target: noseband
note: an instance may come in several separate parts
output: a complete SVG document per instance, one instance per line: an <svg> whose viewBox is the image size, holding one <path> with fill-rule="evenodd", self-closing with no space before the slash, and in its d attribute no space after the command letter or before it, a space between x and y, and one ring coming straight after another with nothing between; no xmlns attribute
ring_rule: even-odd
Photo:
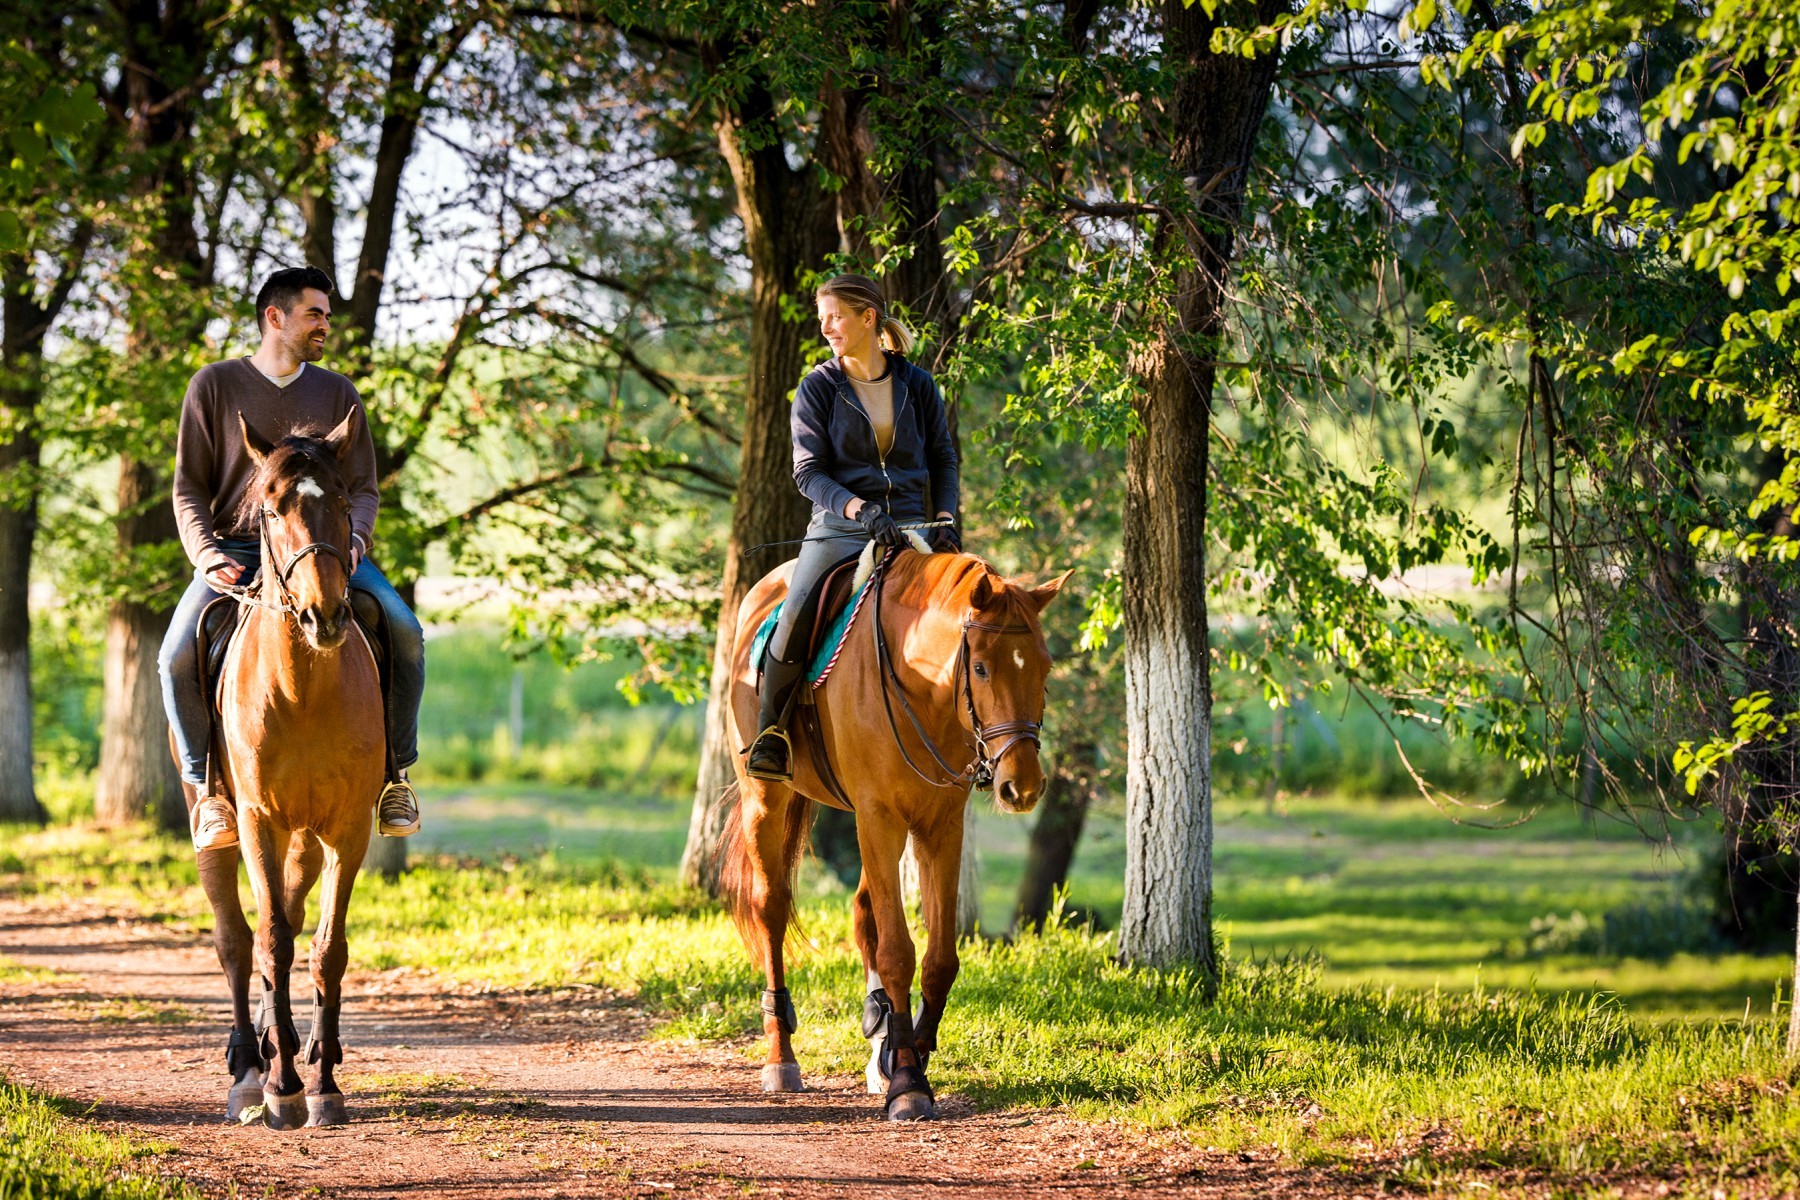
<svg viewBox="0 0 1800 1200"><path fill-rule="evenodd" d="M872 622L876 644L882 698L889 725L902 758L919 778L934 786L955 787L970 781L977 790L991 789L995 771L1005 754L1023 741L1041 747L1039 721L1018 720L985 725L981 722L973 700L969 639L970 629L1007 634L1027 634L1036 632L1028 625L1005 625L983 622L971 617L962 622L960 642L954 672L960 686L976 748L976 757L960 771L948 764L924 728L906 696L887 645L881 614L886 567L892 560L892 554L882 562L881 577L875 581L875 609ZM924 773L908 752L893 712L890 693L896 695L916 734L937 766L950 778L934 778ZM997 751L990 751L990 741L1005 738Z"/></svg>

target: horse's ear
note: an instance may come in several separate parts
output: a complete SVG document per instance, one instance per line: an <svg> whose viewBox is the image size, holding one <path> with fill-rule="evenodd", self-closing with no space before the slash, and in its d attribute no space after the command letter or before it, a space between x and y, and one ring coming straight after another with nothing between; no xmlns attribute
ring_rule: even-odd
<svg viewBox="0 0 1800 1200"><path fill-rule="evenodd" d="M257 467L261 468L267 456L274 449L273 444L266 439L250 426L243 414L240 410L237 415L244 446Z"/></svg>
<svg viewBox="0 0 1800 1200"><path fill-rule="evenodd" d="M1038 612L1042 612L1055 597L1076 569L1071 568L1055 578L1028 593Z"/></svg>
<svg viewBox="0 0 1800 1200"><path fill-rule="evenodd" d="M348 456L356 440L356 435L359 430L362 414L361 406L352 406L344 419L323 439L341 464Z"/></svg>
<svg viewBox="0 0 1800 1200"><path fill-rule="evenodd" d="M992 604L995 597L995 592L991 582L991 576L984 570L978 578L971 591L969 599L972 610L976 612L981 612Z"/></svg>

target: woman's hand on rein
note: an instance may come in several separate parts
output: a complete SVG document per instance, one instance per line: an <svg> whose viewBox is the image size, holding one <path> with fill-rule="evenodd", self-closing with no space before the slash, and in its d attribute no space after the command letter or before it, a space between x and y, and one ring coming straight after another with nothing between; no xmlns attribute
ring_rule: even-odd
<svg viewBox="0 0 1800 1200"><path fill-rule="evenodd" d="M880 545L898 547L907 545L903 532L897 522L878 505L865 502L858 511L855 518L872 540Z"/></svg>

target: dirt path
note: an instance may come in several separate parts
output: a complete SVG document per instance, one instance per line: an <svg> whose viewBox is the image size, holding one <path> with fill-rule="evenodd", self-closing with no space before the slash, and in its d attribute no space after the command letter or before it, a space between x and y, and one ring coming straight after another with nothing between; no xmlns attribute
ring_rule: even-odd
<svg viewBox="0 0 1800 1200"><path fill-rule="evenodd" d="M1230 1156L1200 1154L1180 1140L1082 1123L1045 1112L974 1113L958 1096L942 1096L937 1123L889 1126L857 1077L812 1078L810 1092L783 1098L760 1093L756 1066L735 1049L685 1048L644 1042L648 1022L624 999L590 991L549 995L453 994L406 973L358 974L346 981L342 1083L353 1117L348 1127L287 1133L224 1124L222 1048L229 1018L224 986L208 939L94 910L0 900L0 955L52 974L0 987L0 1074L95 1106L92 1118L175 1147L155 1162L214 1196L516 1197L779 1194L783 1196L1039 1196L1060 1193L1203 1196L1344 1195L1357 1181ZM296 976L295 996L311 994Z"/></svg>

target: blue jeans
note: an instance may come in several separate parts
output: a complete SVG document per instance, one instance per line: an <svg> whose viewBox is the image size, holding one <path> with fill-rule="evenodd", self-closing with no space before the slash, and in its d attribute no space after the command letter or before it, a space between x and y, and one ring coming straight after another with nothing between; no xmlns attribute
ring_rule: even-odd
<svg viewBox="0 0 1800 1200"><path fill-rule="evenodd" d="M218 594L198 569L174 612L158 658L165 708L174 736L183 780L203 788L211 727L208 698L203 694L198 674L196 632L202 612ZM404 769L416 762L418 716L425 676L423 629L418 620L380 570L364 558L352 578L352 585L373 594L382 606L389 628L392 654L388 733L397 766ZM222 541L221 548L241 565L254 566L260 561L257 542Z"/></svg>

